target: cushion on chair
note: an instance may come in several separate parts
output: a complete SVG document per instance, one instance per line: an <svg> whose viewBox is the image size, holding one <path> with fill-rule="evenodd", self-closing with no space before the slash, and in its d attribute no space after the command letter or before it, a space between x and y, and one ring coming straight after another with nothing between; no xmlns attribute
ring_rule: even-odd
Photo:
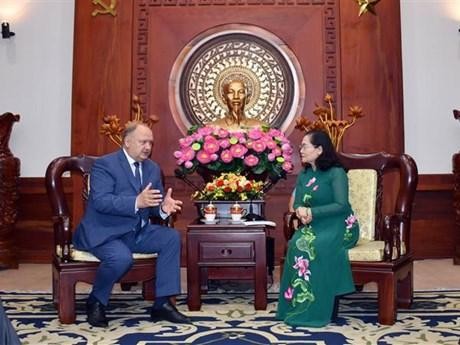
<svg viewBox="0 0 460 345"><path fill-rule="evenodd" d="M355 247L348 251L349 261L383 261L384 251L384 241L372 241L360 240ZM406 252L406 248L404 243L402 241L401 246L401 255L404 255ZM393 251L392 260L397 258L396 246Z"/></svg>
<svg viewBox="0 0 460 345"><path fill-rule="evenodd" d="M348 171L349 185L349 199L353 210L358 220L360 228L360 241L368 242L374 240L375 231L376 213L377 178L377 172L372 169L352 169Z"/></svg>
<svg viewBox="0 0 460 345"><path fill-rule="evenodd" d="M99 262L100 260L89 252L78 250L72 247L71 245L71 251L70 255L72 259L72 260L76 261L87 262ZM153 258L157 257L157 253L133 253L133 259L146 259ZM59 246L56 246L56 254L60 257L62 257L62 253L61 246L57 245Z"/></svg>
<svg viewBox="0 0 460 345"><path fill-rule="evenodd" d="M360 240L356 246L348 251L349 261L382 261L384 252L384 241L370 241Z"/></svg>

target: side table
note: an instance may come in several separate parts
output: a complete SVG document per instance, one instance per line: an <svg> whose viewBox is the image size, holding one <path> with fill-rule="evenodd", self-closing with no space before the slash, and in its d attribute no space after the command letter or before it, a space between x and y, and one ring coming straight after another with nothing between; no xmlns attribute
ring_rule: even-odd
<svg viewBox="0 0 460 345"><path fill-rule="evenodd" d="M255 310L265 310L267 305L267 275L266 252L266 232L271 227L264 225L256 225L246 226L242 224L230 224L221 222L217 224L204 224L197 220L187 227L187 274L188 306L190 311L201 310L201 283L203 279L202 274L208 268L225 268L234 267L238 268L245 267L252 269L253 273L255 296Z"/></svg>

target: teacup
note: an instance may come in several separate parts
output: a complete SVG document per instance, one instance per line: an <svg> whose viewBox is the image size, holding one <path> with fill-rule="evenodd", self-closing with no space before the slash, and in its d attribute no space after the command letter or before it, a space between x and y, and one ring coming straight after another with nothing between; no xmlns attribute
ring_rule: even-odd
<svg viewBox="0 0 460 345"><path fill-rule="evenodd" d="M216 217L217 211L217 209L215 205L211 204L206 204L202 209L203 214L206 221L214 221Z"/></svg>
<svg viewBox="0 0 460 345"><path fill-rule="evenodd" d="M216 214L214 213L208 213L204 215L206 221L211 222L211 221L215 221L216 217Z"/></svg>
<svg viewBox="0 0 460 345"><path fill-rule="evenodd" d="M237 203L234 203L230 208L230 212L232 221L241 221L242 217L247 213L247 210Z"/></svg>

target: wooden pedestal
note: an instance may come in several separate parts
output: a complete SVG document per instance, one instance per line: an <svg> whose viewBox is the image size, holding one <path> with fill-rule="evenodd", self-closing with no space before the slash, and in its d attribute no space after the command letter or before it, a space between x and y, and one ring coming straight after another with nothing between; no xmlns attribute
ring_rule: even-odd
<svg viewBox="0 0 460 345"><path fill-rule="evenodd" d="M18 183L20 167L20 163L19 159L15 158L9 150L8 145L13 123L19 120L19 115L14 115L10 113L6 113L0 116L0 268L17 268L18 266L15 247L13 238L14 236L14 226L17 216Z"/></svg>

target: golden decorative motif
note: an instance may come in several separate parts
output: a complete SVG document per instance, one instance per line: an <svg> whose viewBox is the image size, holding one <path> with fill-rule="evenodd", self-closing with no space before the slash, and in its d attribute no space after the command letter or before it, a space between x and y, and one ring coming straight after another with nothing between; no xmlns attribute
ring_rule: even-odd
<svg viewBox="0 0 460 345"><path fill-rule="evenodd" d="M239 24L229 24L210 29L202 33L189 42L182 50L176 59L170 75L169 94L175 96L168 98L175 122L184 135L193 124L198 126L225 118L228 110L226 102L222 96L222 87L231 80L237 79L243 81L250 96L245 107L245 116L249 119L269 124L284 131L291 128L289 126L300 113L305 90L305 86L300 66L294 54L280 38L267 31L255 26Z"/></svg>
<svg viewBox="0 0 460 345"><path fill-rule="evenodd" d="M376 14L374 6L381 0L355 0L359 6L360 7L359 12L359 16L367 12L369 12L375 15Z"/></svg>
<svg viewBox="0 0 460 345"><path fill-rule="evenodd" d="M124 129L129 123L134 122L142 122L146 124L151 128L152 128L154 124L158 122L159 120L158 116L154 115L150 115L148 118L144 118L139 99L135 94L132 100L132 120L127 122L123 127L121 124L121 122L117 115L105 115L103 118L103 123L100 129L100 133L109 137L111 141L120 147L122 144L122 134Z"/></svg>
<svg viewBox="0 0 460 345"><path fill-rule="evenodd" d="M326 131L330 137L336 150L338 150L345 131L355 123L357 119L363 117L362 108L358 106L350 106L348 116L353 118L350 120L337 120L333 105L333 97L327 93L324 99L326 104L325 108L316 104L316 108L312 113L319 118L315 121L311 121L302 116L296 120L296 124L295 128L300 130L307 131L315 129L320 129Z"/></svg>
<svg viewBox="0 0 460 345"><path fill-rule="evenodd" d="M117 0L111 0L109 4L102 0L92 0L92 3L96 6L101 6L97 9L96 9L92 12L92 16L95 16L101 14L109 14L115 17L117 14L116 8L117 4Z"/></svg>

